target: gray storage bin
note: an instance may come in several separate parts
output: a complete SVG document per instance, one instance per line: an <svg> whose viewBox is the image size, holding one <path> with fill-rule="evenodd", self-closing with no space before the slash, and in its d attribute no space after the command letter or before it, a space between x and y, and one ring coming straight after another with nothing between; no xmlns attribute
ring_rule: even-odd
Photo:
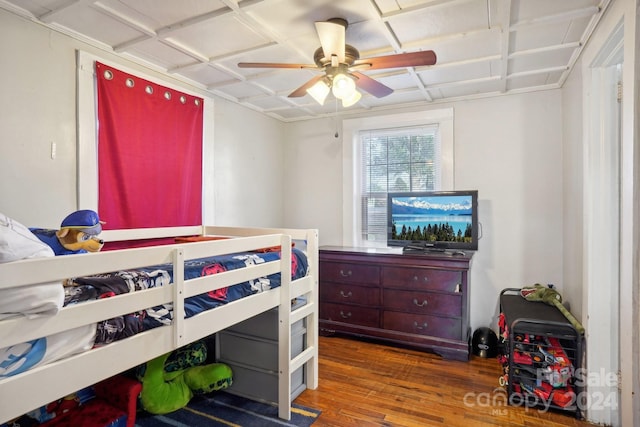
<svg viewBox="0 0 640 427"><path fill-rule="evenodd" d="M229 327L225 331L231 331L253 336L278 341L278 309L274 308ZM306 326L303 319L291 325L292 335L294 335ZM306 304L306 301L298 299L292 307L292 311Z"/></svg>
<svg viewBox="0 0 640 427"><path fill-rule="evenodd" d="M267 311L230 327L216 334L215 344L217 361L229 365L233 372L233 384L225 391L244 397L277 405L278 395L278 308ZM291 325L291 359L303 352L306 346L306 329L304 320L300 320ZM291 374L291 401L306 389L306 384L304 376L304 365ZM292 306L292 310L307 303L303 300Z"/></svg>
<svg viewBox="0 0 640 427"><path fill-rule="evenodd" d="M271 372L248 367L230 362L226 362L231 368L233 372L233 384L224 391L254 400L274 404L278 404L278 374L275 372ZM301 367L291 374L291 402L301 393L306 389L306 384L304 380L304 369Z"/></svg>
<svg viewBox="0 0 640 427"><path fill-rule="evenodd" d="M273 340L269 340L250 335L241 334L234 331L225 330L217 334L218 344L218 361L230 361L267 370L278 371L278 342ZM300 354L304 349L306 329L298 329L295 333L292 329L291 346L291 358Z"/></svg>

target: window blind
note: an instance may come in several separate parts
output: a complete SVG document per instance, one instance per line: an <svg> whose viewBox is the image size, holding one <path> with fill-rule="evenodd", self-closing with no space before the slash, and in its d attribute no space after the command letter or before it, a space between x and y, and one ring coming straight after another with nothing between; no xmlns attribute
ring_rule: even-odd
<svg viewBox="0 0 640 427"><path fill-rule="evenodd" d="M421 126L361 131L359 137L361 147L361 183L362 241L385 242L387 237L387 192L404 192L434 190L439 188L441 161L439 129L438 124Z"/></svg>

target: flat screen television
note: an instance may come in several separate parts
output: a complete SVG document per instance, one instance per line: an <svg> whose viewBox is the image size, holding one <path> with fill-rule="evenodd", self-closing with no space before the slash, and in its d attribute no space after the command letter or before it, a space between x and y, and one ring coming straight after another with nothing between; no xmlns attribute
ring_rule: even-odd
<svg viewBox="0 0 640 427"><path fill-rule="evenodd" d="M439 250L443 251L448 249L461 250L478 250L478 237L477 190L469 191L437 191L402 193L393 192L388 194L387 207L387 239L388 246L401 246L412 249Z"/></svg>

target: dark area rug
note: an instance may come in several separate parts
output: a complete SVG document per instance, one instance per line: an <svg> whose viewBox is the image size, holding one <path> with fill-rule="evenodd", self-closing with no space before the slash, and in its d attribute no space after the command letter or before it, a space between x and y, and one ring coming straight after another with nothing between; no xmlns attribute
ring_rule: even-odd
<svg viewBox="0 0 640 427"><path fill-rule="evenodd" d="M220 426L255 427L287 426L306 427L311 426L320 414L320 411L292 403L291 420L287 421L278 418L278 410L276 406L258 402L224 392L220 392L205 396L195 396L186 407L166 415L153 415L143 412L137 414L136 427L215 427Z"/></svg>

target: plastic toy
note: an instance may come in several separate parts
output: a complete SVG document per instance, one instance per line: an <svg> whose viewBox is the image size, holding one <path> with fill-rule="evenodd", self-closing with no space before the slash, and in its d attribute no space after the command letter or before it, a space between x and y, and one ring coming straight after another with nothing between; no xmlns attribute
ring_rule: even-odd
<svg viewBox="0 0 640 427"><path fill-rule="evenodd" d="M197 394L204 394L229 387L232 383L232 372L230 367L221 363L202 364L206 359L206 345L201 342L196 342L170 353L165 354L148 362L139 368L138 377L142 384L142 391L140 395L141 408L152 414L166 414L177 410L187 405L193 396Z"/></svg>
<svg viewBox="0 0 640 427"><path fill-rule="evenodd" d="M562 296L554 289L540 284L536 284L532 287L523 287L520 295L529 301L540 301L556 307L567 319L580 334L584 334L584 328L580 323L562 304Z"/></svg>
<svg viewBox="0 0 640 427"><path fill-rule="evenodd" d="M570 385L565 388L561 388L554 391L552 397L552 401L557 405L564 408L573 403L575 403L576 397L575 393Z"/></svg>
<svg viewBox="0 0 640 427"><path fill-rule="evenodd" d="M547 347L540 346L540 352L544 355L546 365L541 371L543 379L555 388L566 387L568 383L572 378L574 373L574 367L559 342L556 338L549 338Z"/></svg>

